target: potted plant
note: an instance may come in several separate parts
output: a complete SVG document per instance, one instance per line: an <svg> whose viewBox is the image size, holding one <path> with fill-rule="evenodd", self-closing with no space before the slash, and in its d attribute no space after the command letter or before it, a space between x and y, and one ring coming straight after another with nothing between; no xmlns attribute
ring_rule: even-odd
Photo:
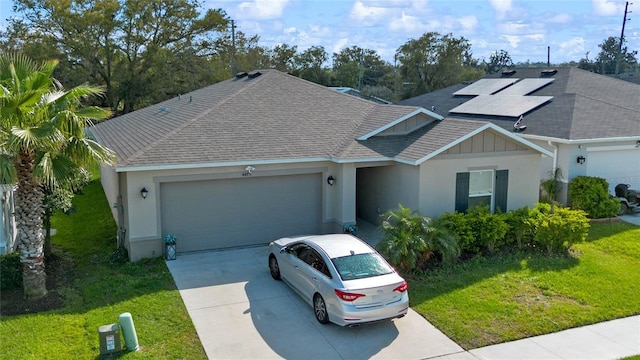
<svg viewBox="0 0 640 360"><path fill-rule="evenodd" d="M358 229L356 224L345 224L343 227L343 232L347 234L357 235L357 233Z"/></svg>
<svg viewBox="0 0 640 360"><path fill-rule="evenodd" d="M166 260L175 260L176 258L176 238L173 234L168 234L163 238L164 246L164 256Z"/></svg>

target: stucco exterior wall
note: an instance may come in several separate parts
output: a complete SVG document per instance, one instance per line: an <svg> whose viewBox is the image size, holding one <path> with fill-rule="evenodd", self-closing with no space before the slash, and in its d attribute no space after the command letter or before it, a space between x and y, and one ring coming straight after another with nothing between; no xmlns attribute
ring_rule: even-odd
<svg viewBox="0 0 640 360"><path fill-rule="evenodd" d="M538 202L539 194L539 168L542 154L529 152L507 153L502 155L494 153L490 155L483 154L467 157L458 157L451 155L444 155L423 163L420 167L420 173L419 210L421 214L434 218L438 217L447 212L455 212L455 195L456 173L487 169L498 170L509 170L507 210L514 210L526 206L530 206Z"/></svg>
<svg viewBox="0 0 640 360"><path fill-rule="evenodd" d="M380 216L389 210L398 208L399 203L406 207L416 209L418 205L419 177L418 173L419 169L417 166L396 163L389 166L359 168L357 178L357 212L357 216L373 224L380 224Z"/></svg>

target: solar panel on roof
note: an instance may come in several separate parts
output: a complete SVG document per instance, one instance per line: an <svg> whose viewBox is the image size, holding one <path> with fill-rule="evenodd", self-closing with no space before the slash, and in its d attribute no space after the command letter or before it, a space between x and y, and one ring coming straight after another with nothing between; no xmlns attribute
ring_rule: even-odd
<svg viewBox="0 0 640 360"><path fill-rule="evenodd" d="M528 78L520 81L496 93L496 95L527 95L552 82L556 79L552 78Z"/></svg>
<svg viewBox="0 0 640 360"><path fill-rule="evenodd" d="M481 79L453 93L455 95L489 95L497 92L514 83L520 79L511 78L507 79Z"/></svg>
<svg viewBox="0 0 640 360"><path fill-rule="evenodd" d="M449 111L453 113L461 113L479 115L491 115L498 116L517 117L551 100L553 96L525 96L503 95L480 95L458 106Z"/></svg>

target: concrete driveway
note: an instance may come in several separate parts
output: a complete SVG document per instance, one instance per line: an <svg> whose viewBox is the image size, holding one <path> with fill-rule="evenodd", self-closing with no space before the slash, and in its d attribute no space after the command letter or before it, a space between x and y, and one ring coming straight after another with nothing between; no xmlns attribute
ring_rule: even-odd
<svg viewBox="0 0 640 360"><path fill-rule="evenodd" d="M285 283L271 279L267 264L268 247L257 247L201 253L181 254L176 259L167 263L209 359L422 359L438 357L442 359L476 359L411 309L405 318L353 328L343 328L332 324L322 325L316 321L311 307L303 302Z"/></svg>

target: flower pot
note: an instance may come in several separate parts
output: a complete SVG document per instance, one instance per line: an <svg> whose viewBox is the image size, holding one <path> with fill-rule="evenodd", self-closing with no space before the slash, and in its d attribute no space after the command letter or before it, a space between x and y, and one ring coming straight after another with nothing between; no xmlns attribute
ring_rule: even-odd
<svg viewBox="0 0 640 360"><path fill-rule="evenodd" d="M175 260L176 258L176 244L164 244L164 256L166 260Z"/></svg>

